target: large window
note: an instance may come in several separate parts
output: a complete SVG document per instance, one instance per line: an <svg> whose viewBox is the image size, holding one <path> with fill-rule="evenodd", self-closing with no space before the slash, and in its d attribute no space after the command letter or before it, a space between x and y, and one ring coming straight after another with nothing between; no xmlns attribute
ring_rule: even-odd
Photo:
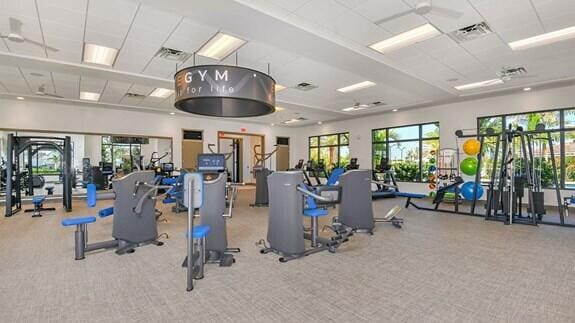
<svg viewBox="0 0 575 323"><path fill-rule="evenodd" d="M140 167L140 156L142 155L141 150L141 143L116 143L114 139L117 137L107 136L102 136L101 153L103 163L104 162L112 163L114 169L121 168L124 173L130 173L136 166L136 162Z"/></svg>
<svg viewBox="0 0 575 323"><path fill-rule="evenodd" d="M349 149L349 133L340 133L336 134L333 134L309 137L309 159L315 163L322 158L329 173L334 167L344 167L348 165L350 160Z"/></svg>
<svg viewBox="0 0 575 323"><path fill-rule="evenodd" d="M372 168L375 169L381 164L382 159L387 159L395 172L395 176L398 181L419 182L424 182L428 181L428 176L427 171L439 147L439 122L390 128L376 129L372 130Z"/></svg>
<svg viewBox="0 0 575 323"><path fill-rule="evenodd" d="M544 124L547 130L556 130L551 133L553 144L553 149L560 187L564 189L575 189L575 109L558 109L556 110L538 111L526 113L482 117L478 118L478 128L480 133L485 133L487 128L493 128L496 134L501 133L502 129L521 127L527 132L534 131L538 124ZM535 139L533 145L536 170L541 173L541 183L543 187L553 188L553 172L550 148L546 141ZM489 180L493 164L493 154L495 149L496 137L485 137L486 144L483 155L484 165L482 169L482 180ZM539 135L535 138L545 136Z"/></svg>

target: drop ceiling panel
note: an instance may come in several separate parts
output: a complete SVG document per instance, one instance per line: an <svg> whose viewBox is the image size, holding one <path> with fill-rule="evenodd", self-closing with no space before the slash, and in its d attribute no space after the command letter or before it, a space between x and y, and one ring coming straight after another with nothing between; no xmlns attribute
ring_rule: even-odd
<svg viewBox="0 0 575 323"><path fill-rule="evenodd" d="M422 17L431 23L440 30L446 33L456 30L460 28L472 25L482 21L483 20L481 16L467 1L457 0L434 0L431 5L456 11L462 14L461 16L457 18L436 13L432 11ZM407 2L413 7L421 0L404 0Z"/></svg>
<svg viewBox="0 0 575 323"><path fill-rule="evenodd" d="M55 92L52 81L51 77L50 72L40 71L21 68L22 72L26 79L32 90L33 91L37 91L40 86L44 86L47 93L53 93Z"/></svg>
<svg viewBox="0 0 575 323"><path fill-rule="evenodd" d="M129 39L125 42L124 46L120 52L114 66L118 69L134 73L141 73L161 46L161 42L155 46L151 46L148 44L138 42L134 40Z"/></svg>
<svg viewBox="0 0 575 323"><path fill-rule="evenodd" d="M85 19L86 7L86 0L73 0L69 1L55 0L38 0L38 7L43 30L45 34L55 34L52 36L75 40L82 40ZM58 25L66 26L68 29L75 28L72 30L64 30L66 34L70 34L69 38L63 35L64 34L54 33L62 30ZM58 26L51 26L55 24Z"/></svg>
<svg viewBox="0 0 575 323"><path fill-rule="evenodd" d="M333 29L333 18L338 16L349 10L349 9L334 0L311 0L293 12L298 16L308 21L318 25L322 25L330 29Z"/></svg>
<svg viewBox="0 0 575 323"><path fill-rule="evenodd" d="M346 7L350 9L353 9L367 2L367 0L335 0Z"/></svg>
<svg viewBox="0 0 575 323"><path fill-rule="evenodd" d="M109 81L106 86L106 87L101 96L100 101L110 103L119 103L125 95L132 84L114 81Z"/></svg>
<svg viewBox="0 0 575 323"><path fill-rule="evenodd" d="M31 93L26 82L23 78L18 68L10 66L4 66L0 65L0 79L9 92L18 93Z"/></svg>
<svg viewBox="0 0 575 323"><path fill-rule="evenodd" d="M137 84L133 84L129 91L129 92L139 94L146 95L146 96L150 94L155 88L154 87L144 86Z"/></svg>
<svg viewBox="0 0 575 323"><path fill-rule="evenodd" d="M80 90L88 92L101 93L105 86L106 82L106 80L98 79L94 78L82 77L80 80Z"/></svg>
<svg viewBox="0 0 575 323"><path fill-rule="evenodd" d="M394 34L399 34L408 31L412 29L423 25L429 22L423 17L413 13L407 15L388 21L384 23L380 24L381 27L390 32Z"/></svg>
<svg viewBox="0 0 575 323"><path fill-rule="evenodd" d="M290 11L294 11L310 1L311 0L266 0L271 3L279 6Z"/></svg>
<svg viewBox="0 0 575 323"><path fill-rule="evenodd" d="M181 17L173 14L156 10L147 6L142 6L139 10L129 34L129 39L135 40L142 43L153 44L157 46L161 45L167 38L174 29L181 19Z"/></svg>
<svg viewBox="0 0 575 323"><path fill-rule="evenodd" d="M188 19L184 19L181 23L167 40L163 46L191 53L196 51L215 34L218 30L215 28L193 22Z"/></svg>
<svg viewBox="0 0 575 323"><path fill-rule="evenodd" d="M158 77L165 77L172 78L175 73L178 67L178 62L161 58L154 57L144 71L145 75L150 75ZM171 75L171 77L167 76Z"/></svg>
<svg viewBox="0 0 575 323"><path fill-rule="evenodd" d="M360 14L366 17L370 20L374 22L404 11L409 10L411 8L402 1L392 1L372 0L368 0L356 7L354 10Z"/></svg>
<svg viewBox="0 0 575 323"><path fill-rule="evenodd" d="M136 2L108 0L99 0L97 1L91 1L89 5L87 22L85 40L89 43L93 43L113 48L120 48L136 12L138 5Z"/></svg>
<svg viewBox="0 0 575 323"><path fill-rule="evenodd" d="M79 91L79 81L80 77L76 75L65 74L59 73L52 73L52 74L56 88L56 93L66 98L73 99L78 99Z"/></svg>
<svg viewBox="0 0 575 323"><path fill-rule="evenodd" d="M347 11L334 19L333 26L333 31L342 36L361 45L369 45L387 38L391 37L392 35L363 16L358 13L351 11Z"/></svg>

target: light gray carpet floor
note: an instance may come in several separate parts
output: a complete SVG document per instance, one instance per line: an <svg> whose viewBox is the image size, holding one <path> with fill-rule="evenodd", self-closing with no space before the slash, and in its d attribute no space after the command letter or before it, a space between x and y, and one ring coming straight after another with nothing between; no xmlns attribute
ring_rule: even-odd
<svg viewBox="0 0 575 323"><path fill-rule="evenodd" d="M145 246L130 255L118 256L110 250L89 254L85 260L74 261L73 229L60 227L60 220L66 216L95 214L95 210L88 210L75 200L74 213L48 212L41 218L31 218L29 213L20 213L10 218L0 218L0 322L149 322L171 321L206 322L364 322L575 322L575 229L548 226L510 226L466 216L441 214L409 209L401 211L407 222L402 230L380 223L374 235L356 235L334 254L324 252L287 263L279 263L276 254L261 255L254 242L266 236L267 208L248 208L254 190L242 190L235 215L228 223L230 246L242 248L233 267L221 268L214 265L207 266L205 279L198 281L193 292L185 292L185 272L180 266L185 253L185 214L176 215L164 209L170 222L159 224L160 231L170 235L163 247ZM109 239L112 218L90 225L90 240L95 241ZM375 214L382 215L391 207L404 201L396 199L374 202Z"/></svg>

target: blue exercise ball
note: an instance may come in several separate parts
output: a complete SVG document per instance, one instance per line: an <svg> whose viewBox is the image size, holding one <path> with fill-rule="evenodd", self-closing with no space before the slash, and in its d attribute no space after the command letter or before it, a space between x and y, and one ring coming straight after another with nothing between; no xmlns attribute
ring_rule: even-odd
<svg viewBox="0 0 575 323"><path fill-rule="evenodd" d="M428 169L429 172L435 172L437 169L438 168L434 165L430 165Z"/></svg>
<svg viewBox="0 0 575 323"><path fill-rule="evenodd" d="M477 190L476 196L476 200L477 199L481 198L484 192L484 190L482 186L472 181L468 181L461 186L460 191L462 196L467 200L473 200L474 198L474 190Z"/></svg>

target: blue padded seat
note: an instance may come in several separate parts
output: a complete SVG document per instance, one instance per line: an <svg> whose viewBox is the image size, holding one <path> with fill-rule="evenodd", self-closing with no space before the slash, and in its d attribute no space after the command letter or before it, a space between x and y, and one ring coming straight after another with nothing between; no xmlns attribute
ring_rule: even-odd
<svg viewBox="0 0 575 323"><path fill-rule="evenodd" d="M396 192L393 194L397 197L415 198L422 199L420 198L425 198L428 196L424 194L415 193L401 192Z"/></svg>
<svg viewBox="0 0 575 323"><path fill-rule="evenodd" d="M328 210L321 208L310 209L308 208L309 209L304 209L304 213L303 211L304 216L313 217L321 217L326 216L329 214Z"/></svg>
<svg viewBox="0 0 575 323"><path fill-rule="evenodd" d="M42 195L38 195L40 196L33 196L32 201L35 204L40 204L44 202L46 198L46 196Z"/></svg>
<svg viewBox="0 0 575 323"><path fill-rule="evenodd" d="M109 207L107 208L106 208L99 210L98 215L102 218L107 217L114 214L114 209L113 207Z"/></svg>
<svg viewBox="0 0 575 323"><path fill-rule="evenodd" d="M64 226L72 226L84 224L92 223L96 221L96 217L92 216L85 216L81 217L67 218L62 220L61 223Z"/></svg>
<svg viewBox="0 0 575 323"><path fill-rule="evenodd" d="M314 198L310 196L306 196L306 201L308 208L305 208L303 212L304 216L313 217L319 217L326 216L330 213L326 209L322 208L318 208Z"/></svg>
<svg viewBox="0 0 575 323"><path fill-rule="evenodd" d="M208 235L211 229L210 226L206 225L198 225L193 227L193 233L192 235L193 239L197 239L204 238ZM189 236L189 232L186 236L187 237Z"/></svg>

